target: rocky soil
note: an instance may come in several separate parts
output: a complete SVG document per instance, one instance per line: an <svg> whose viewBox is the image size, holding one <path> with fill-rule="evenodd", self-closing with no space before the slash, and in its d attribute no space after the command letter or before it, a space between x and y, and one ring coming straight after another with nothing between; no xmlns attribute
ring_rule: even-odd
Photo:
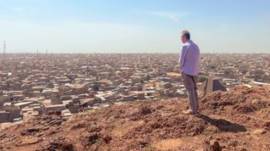
<svg viewBox="0 0 270 151"><path fill-rule="evenodd" d="M12 126L0 131L0 150L3 151L218 151L222 150L227 151L270 151L270 87L256 87L250 88L243 86L238 86L227 92L215 92L205 97L200 100L201 114L198 116L186 115L181 112L188 107L186 99L175 99L155 101L141 101L119 105L115 105L105 108L78 114L67 120L54 115L44 116L35 118L18 125Z"/></svg>

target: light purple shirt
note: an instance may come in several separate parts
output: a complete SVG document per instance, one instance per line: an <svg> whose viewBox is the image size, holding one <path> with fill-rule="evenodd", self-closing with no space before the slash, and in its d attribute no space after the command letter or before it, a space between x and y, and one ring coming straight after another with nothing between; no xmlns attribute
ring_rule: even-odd
<svg viewBox="0 0 270 151"><path fill-rule="evenodd" d="M196 76L198 75L200 69L199 68L200 56L200 52L199 47L192 41L190 40L183 44L182 51L179 57L180 68L181 72L182 72L189 75Z"/></svg>

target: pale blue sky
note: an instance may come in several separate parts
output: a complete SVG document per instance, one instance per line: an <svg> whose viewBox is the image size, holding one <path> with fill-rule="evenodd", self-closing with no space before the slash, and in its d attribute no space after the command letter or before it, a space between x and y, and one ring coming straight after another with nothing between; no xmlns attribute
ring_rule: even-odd
<svg viewBox="0 0 270 151"><path fill-rule="evenodd" d="M181 30L186 29L190 30L193 40L199 44L202 52L234 52L238 53L249 52L270 52L270 0L159 0L0 0L0 41L7 40L8 52L34 52L39 48L39 52L43 52L47 49L51 52L82 52L87 53L96 52L100 52L104 53L109 52L162 52L177 53L180 47L179 36Z"/></svg>

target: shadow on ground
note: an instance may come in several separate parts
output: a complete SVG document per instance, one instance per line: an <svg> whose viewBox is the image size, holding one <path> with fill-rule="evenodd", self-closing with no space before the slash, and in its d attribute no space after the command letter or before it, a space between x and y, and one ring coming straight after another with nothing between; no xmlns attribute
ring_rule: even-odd
<svg viewBox="0 0 270 151"><path fill-rule="evenodd" d="M199 117L197 118L200 118L207 122L208 123L217 127L220 131L229 132L236 132L234 133L240 132L244 132L248 130L245 127L245 126L235 123L233 123L224 119L217 119L211 118L205 115L201 114L197 116Z"/></svg>

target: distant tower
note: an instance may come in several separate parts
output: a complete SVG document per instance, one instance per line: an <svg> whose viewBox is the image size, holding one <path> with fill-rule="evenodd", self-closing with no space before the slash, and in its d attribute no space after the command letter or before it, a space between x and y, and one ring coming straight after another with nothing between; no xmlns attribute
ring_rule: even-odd
<svg viewBox="0 0 270 151"><path fill-rule="evenodd" d="M151 63L151 58L152 57L148 56L148 67L149 65L151 69L153 69L152 62Z"/></svg>
<svg viewBox="0 0 270 151"><path fill-rule="evenodd" d="M120 55L120 65L122 68L123 64L123 58L121 53Z"/></svg>
<svg viewBox="0 0 270 151"><path fill-rule="evenodd" d="M3 56L6 52L6 41L4 41L3 44Z"/></svg>
<svg viewBox="0 0 270 151"><path fill-rule="evenodd" d="M139 66L141 63L141 57L139 55L137 59L138 60L136 64L136 68L139 68Z"/></svg>

